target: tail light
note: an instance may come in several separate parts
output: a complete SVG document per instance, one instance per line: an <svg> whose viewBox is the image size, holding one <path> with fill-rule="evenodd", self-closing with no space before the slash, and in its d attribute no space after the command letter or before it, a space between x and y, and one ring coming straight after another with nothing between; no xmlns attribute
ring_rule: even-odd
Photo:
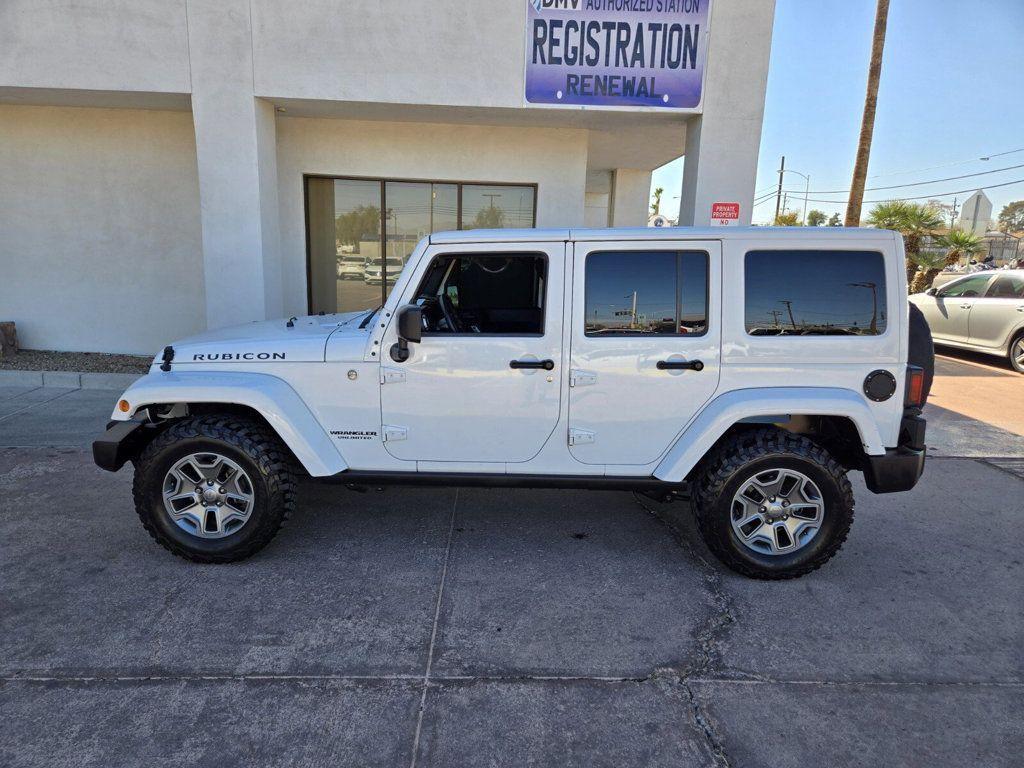
<svg viewBox="0 0 1024 768"><path fill-rule="evenodd" d="M910 407L916 407L921 408L924 404L924 395L925 373L921 367L908 365L907 370L906 392L905 399L905 406Z"/></svg>

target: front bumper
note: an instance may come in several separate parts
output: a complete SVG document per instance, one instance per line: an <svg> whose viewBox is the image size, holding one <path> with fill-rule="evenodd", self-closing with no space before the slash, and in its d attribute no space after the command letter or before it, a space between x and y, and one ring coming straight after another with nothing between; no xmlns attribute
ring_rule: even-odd
<svg viewBox="0 0 1024 768"><path fill-rule="evenodd" d="M94 462L101 468L108 471L116 472L128 461L137 456L147 441L147 424L137 421L116 421L109 424L105 433L92 444Z"/></svg>
<svg viewBox="0 0 1024 768"><path fill-rule="evenodd" d="M877 494L907 491L913 488L922 475L927 451L925 444L926 420L916 413L905 414L901 423L900 436L900 445L896 448L887 449L885 454L880 456L868 456L863 470L866 484L869 490Z"/></svg>

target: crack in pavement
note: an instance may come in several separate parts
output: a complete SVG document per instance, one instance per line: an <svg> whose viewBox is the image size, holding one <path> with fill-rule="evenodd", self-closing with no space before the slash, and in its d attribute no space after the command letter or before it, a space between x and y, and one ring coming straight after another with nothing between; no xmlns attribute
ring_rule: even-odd
<svg viewBox="0 0 1024 768"><path fill-rule="evenodd" d="M638 494L633 493L636 503L664 527L679 546L685 550L693 561L699 564L703 572L703 580L712 604L712 610L704 624L694 635L697 644L698 656L694 662L689 662L679 667L664 668L656 671L657 677L666 678L681 686L688 700L691 717L695 725L701 732L715 764L729 768L732 764L725 749L723 740L713 719L704 704L696 695L689 682L693 677L721 671L721 660L720 649L736 621L732 597L725 591L721 571L706 559L694 546L684 531L672 520L646 504Z"/></svg>

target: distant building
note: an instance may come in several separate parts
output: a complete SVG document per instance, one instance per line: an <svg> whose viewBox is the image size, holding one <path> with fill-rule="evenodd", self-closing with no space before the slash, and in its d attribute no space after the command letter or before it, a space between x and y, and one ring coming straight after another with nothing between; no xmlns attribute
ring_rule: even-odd
<svg viewBox="0 0 1024 768"><path fill-rule="evenodd" d="M674 219L659 213L660 214L652 214L648 220L648 226L653 227L674 227L678 225L677 219Z"/></svg>
<svg viewBox="0 0 1024 768"><path fill-rule="evenodd" d="M959 229L972 232L978 235L984 235L989 228L993 207L992 203L982 190L978 190L965 201L962 207L960 217L957 224Z"/></svg>

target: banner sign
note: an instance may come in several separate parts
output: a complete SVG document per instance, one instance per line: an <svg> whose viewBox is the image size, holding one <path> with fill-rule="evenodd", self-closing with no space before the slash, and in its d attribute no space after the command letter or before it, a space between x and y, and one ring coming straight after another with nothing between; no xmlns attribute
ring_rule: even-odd
<svg viewBox="0 0 1024 768"><path fill-rule="evenodd" d="M706 52L710 0L527 0L526 102L538 104L615 107L654 107L672 109L694 109L700 104Z"/></svg>

